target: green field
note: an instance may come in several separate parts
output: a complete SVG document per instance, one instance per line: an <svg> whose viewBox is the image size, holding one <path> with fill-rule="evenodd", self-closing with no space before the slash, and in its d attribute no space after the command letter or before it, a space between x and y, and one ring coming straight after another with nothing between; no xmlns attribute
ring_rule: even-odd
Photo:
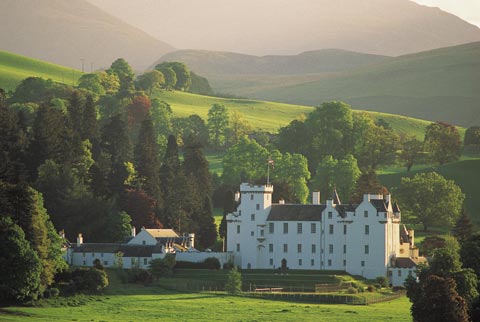
<svg viewBox="0 0 480 322"><path fill-rule="evenodd" d="M121 284L114 274L110 274L110 285L103 295L82 295L41 301L33 307L8 307L0 308L0 320L5 322L16 321L174 321L316 321L322 322L359 321L411 321L409 309L410 305L406 297L373 305L344 305L320 304L228 296L220 293L214 294L207 292L191 293L169 290L156 286L147 287L130 284ZM187 270L181 274L193 279L215 280L226 275L224 271ZM303 278L313 281L318 274L304 274ZM293 280L301 275L293 274L286 279ZM172 283L182 278L171 279ZM257 272L253 271L249 275L254 276Z"/></svg>
<svg viewBox="0 0 480 322"><path fill-rule="evenodd" d="M44 78L71 85L76 83L81 74L81 72L77 70L57 65L15 54L3 51L0 51L0 88L7 90L14 90L19 83L24 79L32 76Z"/></svg>
<svg viewBox="0 0 480 322"><path fill-rule="evenodd" d="M185 117L196 113L206 121L208 112L213 104L220 104L225 106L230 110L237 110L243 114L253 128L272 132L274 133L278 131L279 127L284 126L300 115L310 113L314 109L308 106L292 105L280 103L240 99L229 99L205 96L182 92L172 91L161 91L155 93L153 96L169 103L172 107L174 114L179 117ZM374 112L356 111L357 112L364 112L376 119L381 118L385 119L397 133L401 133L413 135L423 139L425 128L431 122L413 118L391 114ZM460 130L463 134L464 129L460 127Z"/></svg>

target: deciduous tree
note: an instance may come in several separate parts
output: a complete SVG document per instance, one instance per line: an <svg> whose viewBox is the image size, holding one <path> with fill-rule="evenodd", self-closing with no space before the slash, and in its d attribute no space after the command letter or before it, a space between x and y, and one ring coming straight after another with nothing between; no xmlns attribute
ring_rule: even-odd
<svg viewBox="0 0 480 322"><path fill-rule="evenodd" d="M438 122L432 123L426 128L424 143L425 149L429 154L430 159L434 162L438 162L440 165L459 159L461 152L461 141L459 133L455 126L442 122Z"/></svg>
<svg viewBox="0 0 480 322"><path fill-rule="evenodd" d="M442 176L434 172L417 174L412 178L402 178L400 187L396 195L401 202L403 214L405 214L410 222L421 223L426 231L431 224L442 224L452 225L460 215L463 202L465 197L460 188L451 180L447 180Z"/></svg>

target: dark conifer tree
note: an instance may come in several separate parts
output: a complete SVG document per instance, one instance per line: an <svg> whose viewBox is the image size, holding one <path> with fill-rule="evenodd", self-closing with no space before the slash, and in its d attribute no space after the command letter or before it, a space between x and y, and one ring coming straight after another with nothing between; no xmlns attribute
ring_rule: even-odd
<svg viewBox="0 0 480 322"><path fill-rule="evenodd" d="M100 135L99 127L97 117L97 111L94 100L90 94L86 99L85 106L83 112L81 136L82 141L88 139L94 147L98 143Z"/></svg>
<svg viewBox="0 0 480 322"><path fill-rule="evenodd" d="M8 182L15 183L24 179L25 168L24 163L25 151L27 143L27 138L19 125L17 116L13 111L9 110L4 103L4 99L0 91L0 179Z"/></svg>
<svg viewBox="0 0 480 322"><path fill-rule="evenodd" d="M68 113L73 130L76 135L81 136L83 119L84 111L84 99L79 91L74 91L71 95L69 99L68 109Z"/></svg>
<svg viewBox="0 0 480 322"><path fill-rule="evenodd" d="M190 196L188 186L180 162L178 152L178 147L174 136L170 134L168 141L163 163L160 169L160 176L162 196L164 204L161 215L161 221L165 227L177 229L180 232L187 232L191 226L190 220L191 208L188 204Z"/></svg>
<svg viewBox="0 0 480 322"><path fill-rule="evenodd" d="M363 194L388 194L387 188L382 185L379 181L375 172L376 171L369 171L361 174L358 180L350 201L353 203L360 203L363 199Z"/></svg>
<svg viewBox="0 0 480 322"><path fill-rule="evenodd" d="M219 228L219 233L220 237L224 240L224 249L226 249L227 232L227 228L226 215L233 212L236 208L236 204L235 197L233 191L229 190L227 191L226 191L223 203L223 215Z"/></svg>
<svg viewBox="0 0 480 322"><path fill-rule="evenodd" d="M128 133L127 124L122 120L120 114L112 117L108 123L102 128L102 150L110 155L110 164L111 162L110 172L106 175L112 195L117 196L121 195L125 189L125 181L128 177L129 173L125 163L131 160L132 152L132 145Z"/></svg>
<svg viewBox="0 0 480 322"><path fill-rule="evenodd" d="M44 163L48 158L59 164L67 165L71 164L74 156L79 147L75 148L73 131L71 130L69 121L61 111L48 105L41 105L35 118L32 130L33 134L29 147L27 155L28 167L29 172L32 179L36 179L38 166Z"/></svg>
<svg viewBox="0 0 480 322"><path fill-rule="evenodd" d="M158 205L162 204L161 200L160 181L160 162L157 142L152 120L150 115L146 115L148 116L142 121L139 133L138 142L135 148L135 166L143 189L156 200Z"/></svg>
<svg viewBox="0 0 480 322"><path fill-rule="evenodd" d="M462 244L472 236L474 231L474 225L471 220L466 211L464 207L462 210L462 214L461 215L457 221L453 229L453 235L456 237L460 244Z"/></svg>
<svg viewBox="0 0 480 322"><path fill-rule="evenodd" d="M201 143L193 137L189 137L187 140L187 145L185 146L185 150L183 166L185 176L192 188L192 196L193 206L195 210L199 210L203 208L205 198L207 197L211 198L213 189L212 184L212 177L208 166L208 162L203 152L203 147Z"/></svg>
<svg viewBox="0 0 480 322"><path fill-rule="evenodd" d="M202 209L195 215L193 219L197 227L196 232L195 230L198 248L203 249L211 246L215 243L217 236L216 226L213 214L211 199L209 196L205 196L204 203Z"/></svg>

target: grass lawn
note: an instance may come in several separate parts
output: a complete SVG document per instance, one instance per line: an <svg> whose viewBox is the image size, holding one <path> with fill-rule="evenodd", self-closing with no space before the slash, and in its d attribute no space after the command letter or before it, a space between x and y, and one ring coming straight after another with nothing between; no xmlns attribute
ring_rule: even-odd
<svg viewBox="0 0 480 322"><path fill-rule="evenodd" d="M317 321L330 322L353 321L412 321L409 310L410 304L406 297L391 301L367 306L331 305L304 303L294 303L282 301L216 295L205 293L183 293L165 290L157 287L145 287L126 285L122 294L108 292L102 296L78 296L42 302L39 307L12 307L0 309L0 320L4 322L17 321L190 321Z"/></svg>

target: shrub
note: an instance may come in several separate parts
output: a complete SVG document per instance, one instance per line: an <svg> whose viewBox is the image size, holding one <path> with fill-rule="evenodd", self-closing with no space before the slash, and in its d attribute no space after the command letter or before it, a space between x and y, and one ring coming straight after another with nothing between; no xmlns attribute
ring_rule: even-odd
<svg viewBox="0 0 480 322"><path fill-rule="evenodd" d="M232 269L234 267L234 263L232 262L227 262L229 263L224 263L223 265L223 269Z"/></svg>
<svg viewBox="0 0 480 322"><path fill-rule="evenodd" d="M144 285L149 284L153 281L153 277L150 271L138 268L132 268L134 269L127 270L127 280L129 283L133 283L144 284Z"/></svg>
<svg viewBox="0 0 480 322"><path fill-rule="evenodd" d="M358 290L357 289L353 287L349 287L347 290L347 293L350 294L357 294L358 292Z"/></svg>
<svg viewBox="0 0 480 322"><path fill-rule="evenodd" d="M217 270L220 269L221 265L219 260L217 259L219 258L212 257L208 257L210 258L206 258L203 263L204 263L205 267L205 268Z"/></svg>
<svg viewBox="0 0 480 322"><path fill-rule="evenodd" d="M154 259L150 261L149 271L157 280L162 277L168 277L172 275L173 273L173 268L175 267L176 263L175 258L175 254L166 254L164 258L162 259Z"/></svg>
<svg viewBox="0 0 480 322"><path fill-rule="evenodd" d="M405 291L406 288L403 286L396 286L392 287L392 290L395 292L401 291Z"/></svg>
<svg viewBox="0 0 480 322"><path fill-rule="evenodd" d="M94 263L94 268L101 270L104 270L104 266L101 263L100 258L99 260L98 258L94 260L93 265Z"/></svg>
<svg viewBox="0 0 480 322"><path fill-rule="evenodd" d="M242 280L241 279L241 273L234 267L235 268L231 269L229 273L227 282L225 286L225 289L228 294L235 295L241 293Z"/></svg>
<svg viewBox="0 0 480 322"><path fill-rule="evenodd" d="M375 280L376 284L377 283L382 287L388 287L389 283L389 281L387 277L385 276L378 276Z"/></svg>
<svg viewBox="0 0 480 322"><path fill-rule="evenodd" d="M369 285L367 288L368 292L375 292L376 291L376 287L373 285Z"/></svg>

